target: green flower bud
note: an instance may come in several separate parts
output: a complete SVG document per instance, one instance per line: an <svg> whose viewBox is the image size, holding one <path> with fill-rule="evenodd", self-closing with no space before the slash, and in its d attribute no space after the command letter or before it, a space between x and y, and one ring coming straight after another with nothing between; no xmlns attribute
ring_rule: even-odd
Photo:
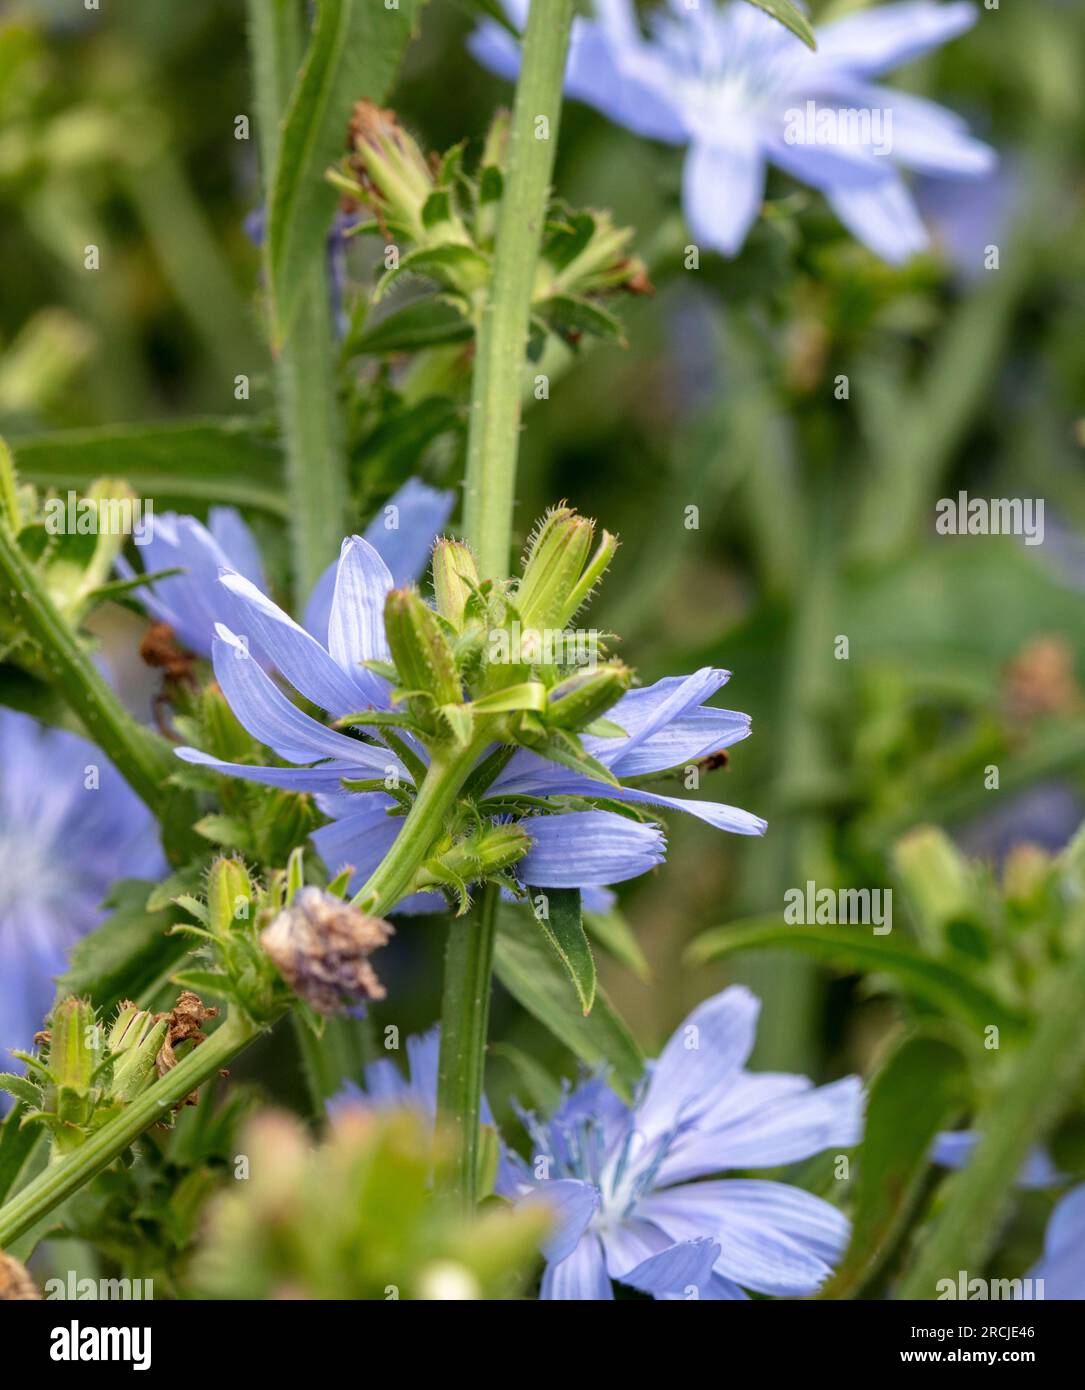
<svg viewBox="0 0 1085 1390"><path fill-rule="evenodd" d="M49 1032L49 1069L55 1085L80 1093L87 1093L101 1057L102 1036L93 1006L86 1001L68 997L55 1006L51 1014Z"/></svg>
<svg viewBox="0 0 1085 1390"><path fill-rule="evenodd" d="M458 705L464 698L453 652L436 613L429 608L415 588L390 590L385 603L385 631L402 688L409 697L426 697L424 704Z"/></svg>
<svg viewBox="0 0 1085 1390"><path fill-rule="evenodd" d="M248 874L241 860L222 857L211 865L208 882L208 911L210 928L217 936L225 938L230 934L237 920L247 920L250 914L253 900L253 888Z"/></svg>
<svg viewBox="0 0 1085 1390"><path fill-rule="evenodd" d="M550 690L546 721L549 727L575 732L585 728L612 707L630 687L633 673L623 663L614 662L577 672Z"/></svg>
<svg viewBox="0 0 1085 1390"><path fill-rule="evenodd" d="M524 629L564 629L605 571L616 548L616 540L605 531L594 555L589 559L595 524L567 507L559 507L548 513L539 524L529 544L521 579L516 594L516 607Z"/></svg>
<svg viewBox="0 0 1085 1390"><path fill-rule="evenodd" d="M114 1026L114 1032L124 1019L124 1030L121 1036L119 1049L113 1049L114 1063L109 1093L113 1099L124 1102L130 1101L140 1094L156 1076L156 1061L166 1039L168 1030L168 1018L162 1017L156 1022L150 1013L137 1011L132 1017L126 1011L134 1006L122 1006L124 1013Z"/></svg>
<svg viewBox="0 0 1085 1390"><path fill-rule="evenodd" d="M419 874L418 887L443 886L456 887L488 878L513 865L525 855L530 847L530 837L519 824L511 823L484 828L466 837L428 861Z"/></svg>
<svg viewBox="0 0 1085 1390"><path fill-rule="evenodd" d="M474 555L468 546L460 541L439 539L434 547L432 568L434 589L438 612L457 629L463 629L466 605L480 581Z"/></svg>
<svg viewBox="0 0 1085 1390"><path fill-rule="evenodd" d="M417 243L425 239L421 212L434 187L434 179L425 157L415 141L400 125L394 113L365 99L355 104L349 135L351 154L348 162L352 171L361 178L363 194L388 223L405 231Z"/></svg>

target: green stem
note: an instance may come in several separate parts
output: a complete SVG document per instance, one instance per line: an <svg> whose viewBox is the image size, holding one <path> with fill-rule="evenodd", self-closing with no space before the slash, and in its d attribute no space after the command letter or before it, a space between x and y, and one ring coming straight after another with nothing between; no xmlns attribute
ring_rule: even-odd
<svg viewBox="0 0 1085 1390"><path fill-rule="evenodd" d="M478 1159L481 1105L499 888L492 882L483 889L481 900L467 919L451 924L447 942L438 1083L438 1115L453 1137L454 1147L449 1166L440 1173L442 1184L470 1208L477 1199Z"/></svg>
<svg viewBox="0 0 1085 1390"><path fill-rule="evenodd" d="M444 827L444 817L454 802L479 754L488 741L488 735L480 732L466 747L433 758L399 834L381 863L354 897L353 902L376 914L389 911L396 902L411 891L417 871L431 852Z"/></svg>
<svg viewBox="0 0 1085 1390"><path fill-rule="evenodd" d="M276 359L277 406L285 452L295 590L303 605L326 566L335 559L347 527L349 492L327 269L323 258L311 268L308 289L291 330ZM256 108L265 188L270 187L277 158L280 122L303 54L303 36L299 22L300 8L291 0L249 0L249 32Z"/></svg>
<svg viewBox="0 0 1085 1390"><path fill-rule="evenodd" d="M573 11L573 0L551 0L530 7L509 140L507 169L497 226L492 276L478 329L465 483L465 528L484 576L499 577L506 573L511 536L521 407L521 382L535 273L555 155L562 96L562 83ZM550 128L541 136L538 118L545 118Z"/></svg>
<svg viewBox="0 0 1085 1390"><path fill-rule="evenodd" d="M188 1094L209 1080L258 1033L258 1027L244 1016L232 1011L222 1025L203 1043L197 1047L118 1115L89 1137L81 1147L50 1165L0 1210L0 1248L4 1248L34 1226L88 1181L108 1166L146 1130L167 1115L171 1107L181 1103Z"/></svg>
<svg viewBox="0 0 1085 1390"><path fill-rule="evenodd" d="M900 1299L934 1299L939 1279L956 1278L960 1269L978 1274L999 1237L1002 1220L1013 1193L1014 1185L1029 1149L1046 1136L1073 1095L1085 1066L1085 1034L1080 1021L1081 998L1085 997L1085 914L1076 914L1077 954L1057 973L1050 994L1038 1012L1037 1027L989 1105L980 1112L975 1123L981 1136L967 1167L947 1181L938 1222L920 1248L915 1264L901 1286Z"/></svg>
<svg viewBox="0 0 1085 1390"><path fill-rule="evenodd" d="M159 819L173 795L165 782L173 766L166 743L136 721L121 704L53 602L40 577L19 546L7 523L0 522L0 571L14 615L43 654L48 677L73 712L136 793Z"/></svg>

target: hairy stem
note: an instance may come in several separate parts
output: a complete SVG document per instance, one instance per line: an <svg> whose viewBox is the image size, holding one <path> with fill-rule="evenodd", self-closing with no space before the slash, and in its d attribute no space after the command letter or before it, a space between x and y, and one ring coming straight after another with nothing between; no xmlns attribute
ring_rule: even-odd
<svg viewBox="0 0 1085 1390"><path fill-rule="evenodd" d="M0 1210L0 1249L8 1245L35 1225L123 1153L144 1131L163 1118L191 1092L209 1080L258 1033L257 1025L234 1010L213 1034L125 1108L123 1112L90 1136L82 1146L50 1165Z"/></svg>
<svg viewBox="0 0 1085 1390"><path fill-rule="evenodd" d="M499 887L492 883L483 888L480 900L468 918L451 924L447 941L438 1082L438 1115L453 1137L454 1147L450 1163L439 1176L443 1185L469 1207L477 1200L480 1118Z"/></svg>
<svg viewBox="0 0 1085 1390"><path fill-rule="evenodd" d="M506 174L497 227L492 276L478 326L465 485L465 530L477 554L481 574L496 578L506 574L511 537L521 406L521 384L535 271L554 161L562 99L562 82L573 11L573 0L549 0L531 7L511 125Z"/></svg>
<svg viewBox="0 0 1085 1390"><path fill-rule="evenodd" d="M300 604L304 604L325 567L335 559L347 526L349 493L327 266L322 259L311 267L307 292L291 329L276 358L277 405L285 453L295 591ZM303 36L298 20L301 12L293 0L249 0L249 29L255 97L265 189L271 188L278 154L280 121L302 56Z"/></svg>
<svg viewBox="0 0 1085 1390"><path fill-rule="evenodd" d="M160 818L173 794L165 783L173 765L167 743L135 720L121 704L70 627L58 611L36 570L25 556L7 523L0 522L0 571L14 615L43 653L48 677L93 740L101 747L128 783L154 814Z"/></svg>

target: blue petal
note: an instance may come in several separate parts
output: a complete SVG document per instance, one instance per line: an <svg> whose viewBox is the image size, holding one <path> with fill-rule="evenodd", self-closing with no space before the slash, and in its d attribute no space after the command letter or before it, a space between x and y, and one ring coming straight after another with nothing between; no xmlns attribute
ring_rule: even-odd
<svg viewBox="0 0 1085 1390"><path fill-rule="evenodd" d="M253 533L236 508L219 506L210 508L208 515L208 529L224 556L227 565L241 574L261 589L266 588L262 559Z"/></svg>
<svg viewBox="0 0 1085 1390"><path fill-rule="evenodd" d="M384 631L384 607L387 594L393 586L387 566L373 547L361 537L353 536L342 543L330 616L328 648L333 658L343 671L353 674L360 685L377 689L377 683L372 674L361 669L361 663L370 660L389 660L389 653Z"/></svg>
<svg viewBox="0 0 1085 1390"><path fill-rule="evenodd" d="M806 1158L830 1148L848 1148L859 1142L862 1132L863 1089L858 1077L850 1077L826 1086L814 1088L802 1078L785 1078L799 1084L782 1095L773 1095L775 1077L762 1084L758 1075L745 1073L737 1084L729 1085L716 1103L710 1104L699 1118L695 1127L682 1133L669 1150L656 1178L660 1186L731 1169L768 1168Z"/></svg>
<svg viewBox="0 0 1085 1390"><path fill-rule="evenodd" d="M530 851L516 866L516 873L522 882L542 888L572 888L607 885L639 876L662 862L665 856L665 841L658 826L636 822L613 812L591 811L527 817L520 823L533 840Z"/></svg>
<svg viewBox="0 0 1085 1390"><path fill-rule="evenodd" d="M652 1067L648 1087L637 1109L637 1126L648 1135L657 1135L670 1129L677 1119L689 1124L706 1111L744 1066L753 1048L760 1005L755 996L743 986L732 986L699 1005L677 1029Z"/></svg>
<svg viewBox="0 0 1085 1390"><path fill-rule="evenodd" d="M693 144L686 157L683 173L683 208L694 240L703 246L733 257L740 250L763 202L765 181L765 158L757 142L752 136L744 140L735 139L727 144L702 139Z"/></svg>
<svg viewBox="0 0 1085 1390"><path fill-rule="evenodd" d="M649 1257L622 1277L622 1282L657 1298L681 1299L700 1296L701 1289L708 1284L712 1276L713 1265L720 1255L720 1245L710 1238L704 1237L676 1243Z"/></svg>
<svg viewBox="0 0 1085 1390"><path fill-rule="evenodd" d="M220 584L230 598L229 628L247 638L253 648L264 655L301 694L318 706L337 716L353 712L369 703L369 693L361 683L341 669L326 649L243 576L228 570L220 575Z"/></svg>
<svg viewBox="0 0 1085 1390"><path fill-rule="evenodd" d="M543 1255L549 1263L558 1264L570 1256L581 1239L599 1206L599 1192L592 1184L574 1179L555 1179L539 1183L519 1205L543 1206L554 1223L543 1247Z"/></svg>
<svg viewBox="0 0 1085 1390"><path fill-rule="evenodd" d="M890 171L877 182L854 187L838 187L827 191L826 196L835 213L856 238L884 260L893 265L900 265L929 246L929 238L911 195L898 174Z"/></svg>
<svg viewBox="0 0 1085 1390"><path fill-rule="evenodd" d="M455 492L435 489L413 477L399 489L366 528L364 539L376 549L390 571L394 585L398 587L418 579L427 567L435 539L447 523L455 503Z"/></svg>
<svg viewBox="0 0 1085 1390"><path fill-rule="evenodd" d="M348 887L351 893L357 892L381 861L394 842L403 824L402 817L390 817L386 811L395 802L379 793L367 793L358 799L366 803L363 808L333 821L313 832L310 837L331 876L335 876L349 866L353 871Z"/></svg>
<svg viewBox="0 0 1085 1390"><path fill-rule="evenodd" d="M306 764L329 757L354 766L359 770L383 774L391 767L399 774L404 772L399 760L389 751L329 729L299 709L286 698L249 652L228 629L220 625L219 635L213 643L212 658L216 677L234 714L249 733L287 760Z"/></svg>
<svg viewBox="0 0 1085 1390"><path fill-rule="evenodd" d="M638 1214L660 1226L676 1241L711 1235L722 1247L715 1269L725 1278L758 1292L786 1297L812 1294L831 1273L831 1266L846 1246L849 1230L847 1219L827 1202L797 1188L780 1183L751 1180L725 1180L690 1184L654 1193L637 1204Z"/></svg>
<svg viewBox="0 0 1085 1390"><path fill-rule="evenodd" d="M1029 1277L1044 1279L1043 1297L1064 1300L1085 1300L1085 1183L1071 1190L1057 1204L1048 1225L1042 1259L1029 1272Z"/></svg>
<svg viewBox="0 0 1085 1390"><path fill-rule="evenodd" d="M601 1245L597 1236L587 1232L570 1255L560 1262L549 1264L545 1271L540 1292L540 1300L613 1300L613 1290L606 1272Z"/></svg>
<svg viewBox="0 0 1085 1390"><path fill-rule="evenodd" d="M964 1130L939 1134L932 1146L930 1157L933 1162L952 1169L964 1168L970 1160L980 1136L978 1131ZM1016 1185L1024 1189L1042 1189L1056 1185L1065 1180L1064 1175L1059 1172L1046 1150L1036 1145L1030 1150L1023 1165L1016 1178Z"/></svg>
<svg viewBox="0 0 1085 1390"><path fill-rule="evenodd" d="M753 813L722 803L694 800L665 796L639 789L622 786L606 790L603 794L614 799L662 807L683 812L701 820L717 829L737 834L763 835L767 828L767 822ZM566 788L583 793L600 795L600 785L582 777L575 788Z"/></svg>
<svg viewBox="0 0 1085 1390"><path fill-rule="evenodd" d="M978 16L977 8L970 3L937 4L930 0L911 0L907 3L886 4L842 19L817 29L818 55L822 62L858 75L872 76L898 66L954 38L972 27Z"/></svg>
<svg viewBox="0 0 1085 1390"><path fill-rule="evenodd" d="M329 791L338 789L343 778L356 776L357 768L341 763L330 763L304 768L262 767L226 762L192 747L182 746L174 749L176 757L191 764L208 767L225 774L245 780L295 791Z"/></svg>

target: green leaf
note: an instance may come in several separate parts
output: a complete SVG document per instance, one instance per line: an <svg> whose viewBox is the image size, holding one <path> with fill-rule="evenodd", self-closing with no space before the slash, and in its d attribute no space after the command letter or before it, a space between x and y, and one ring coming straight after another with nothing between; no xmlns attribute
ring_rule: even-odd
<svg viewBox="0 0 1085 1390"><path fill-rule="evenodd" d="M630 925L620 911L613 909L605 913L584 912L584 921L589 935L613 957L628 968L641 980L648 981L651 977L651 969L640 945Z"/></svg>
<svg viewBox="0 0 1085 1390"><path fill-rule="evenodd" d="M612 1083L628 1100L643 1074L644 1061L637 1044L603 991L599 990L591 1013L585 1017L569 989L566 971L530 916L509 906L499 913L494 965L499 980L514 998L550 1030L567 1047L588 1066L609 1065Z"/></svg>
<svg viewBox="0 0 1085 1390"><path fill-rule="evenodd" d="M472 702L472 709L479 714L483 714L529 710L542 713L547 707L548 700L546 687L540 682L531 681L517 684L481 697Z"/></svg>
<svg viewBox="0 0 1085 1390"><path fill-rule="evenodd" d="M167 934L179 915L173 910L147 911L149 885L146 881L130 879L116 883L106 903L112 914L70 950L68 969L58 980L58 998L72 995L87 998L106 1011L124 999L149 999L154 990L162 984L192 945L184 936Z"/></svg>
<svg viewBox="0 0 1085 1390"><path fill-rule="evenodd" d="M248 829L243 823L232 817L216 813L205 815L192 827L199 835L215 844L234 849L246 850L251 848L251 837Z"/></svg>
<svg viewBox="0 0 1085 1390"><path fill-rule="evenodd" d="M343 150L352 108L359 99L383 100L393 81L414 22L419 0L401 0L395 9L386 8L383 0L319 0L313 32L284 120L270 192L267 247L277 340L284 339L308 286L310 266L323 261L326 236L338 196L325 180L324 172Z"/></svg>
<svg viewBox="0 0 1085 1390"><path fill-rule="evenodd" d="M34 1161L36 1150L40 1150L43 1158L45 1145L43 1132L35 1125L22 1126L21 1122L26 1112L21 1105L16 1105L0 1125L0 1205L16 1192L26 1179Z"/></svg>
<svg viewBox="0 0 1085 1390"><path fill-rule="evenodd" d="M800 39L813 51L817 48L815 35L805 16L788 0L748 0L783 25Z"/></svg>
<svg viewBox="0 0 1085 1390"><path fill-rule="evenodd" d="M21 1102L33 1108L41 1104L41 1092L27 1077L12 1073L0 1072L0 1091L4 1091L11 1095Z"/></svg>
<svg viewBox="0 0 1085 1390"><path fill-rule="evenodd" d="M1021 1034L1027 1022L1022 1014L956 968L926 956L908 942L865 936L862 927L788 924L777 918L757 919L714 928L695 938L684 955L689 964L698 965L741 951L779 947L794 948L842 971L879 972L892 976L906 992L978 1030L994 1024L1011 1034Z"/></svg>
<svg viewBox="0 0 1085 1390"><path fill-rule="evenodd" d="M387 315L349 338L345 348L346 355L413 351L470 339L473 334L473 327L456 303L444 295L435 295L409 304Z"/></svg>
<svg viewBox="0 0 1085 1390"><path fill-rule="evenodd" d="M555 296L536 305L535 312L556 332L564 336L570 333L586 333L624 345L625 341L623 329L618 319L608 311L584 298L570 295Z"/></svg>
<svg viewBox="0 0 1085 1390"><path fill-rule="evenodd" d="M595 962L586 936L582 919L580 890L576 889L544 889L528 887L527 892L534 908L541 897L546 903L546 916L536 914L536 921L544 936L550 943L571 978L584 1014L590 1014L594 1002L597 982Z"/></svg>
<svg viewBox="0 0 1085 1390"><path fill-rule="evenodd" d="M941 1038L915 1036L902 1041L871 1082L864 1129L850 1243L833 1279L820 1292L819 1297L832 1300L856 1297L877 1273L905 1229L921 1193L932 1143L939 1131L948 1126L968 1098L968 1069L960 1050Z"/></svg>
<svg viewBox="0 0 1085 1390"><path fill-rule="evenodd" d="M551 1113L561 1101L561 1085L538 1060L514 1045L504 1042L491 1042L486 1050L489 1057L505 1061L516 1075L519 1082L526 1092L526 1099L534 1108L543 1113Z"/></svg>
<svg viewBox="0 0 1085 1390"><path fill-rule="evenodd" d="M123 477L141 497L153 498L156 508L174 505L190 510L194 504L223 503L258 509L285 518L288 506L282 483L282 460L277 442L266 422L230 417L173 423L102 427L36 435L12 440L22 477L42 487L83 490L99 477Z"/></svg>
<svg viewBox="0 0 1085 1390"><path fill-rule="evenodd" d="M428 248L421 248L402 257L397 266L385 272L376 285L372 297L373 303L379 302L393 284L405 274L413 274L433 280L447 288L466 293L485 284L490 274L490 263L488 258L474 247L465 244L448 243Z"/></svg>

